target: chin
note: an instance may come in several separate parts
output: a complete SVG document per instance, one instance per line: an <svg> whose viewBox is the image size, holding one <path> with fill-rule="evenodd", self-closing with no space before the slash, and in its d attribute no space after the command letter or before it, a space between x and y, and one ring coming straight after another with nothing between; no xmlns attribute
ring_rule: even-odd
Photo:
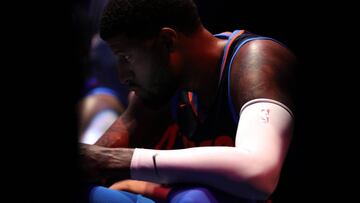
<svg viewBox="0 0 360 203"><path fill-rule="evenodd" d="M140 98L143 102L146 107L156 110L156 109L160 109L160 108L165 106L170 100L169 99L165 100L157 99L153 98L143 97L140 96Z"/></svg>
<svg viewBox="0 0 360 203"><path fill-rule="evenodd" d="M143 102L146 107L153 109L159 109L162 107L163 107L169 103L172 97L175 93L170 93L170 92L158 94L146 94L140 91L138 95Z"/></svg>

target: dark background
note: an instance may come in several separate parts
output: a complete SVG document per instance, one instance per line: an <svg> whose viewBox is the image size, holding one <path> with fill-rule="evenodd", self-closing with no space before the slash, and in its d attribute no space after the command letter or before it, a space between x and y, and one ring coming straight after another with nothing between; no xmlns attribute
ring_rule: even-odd
<svg viewBox="0 0 360 203"><path fill-rule="evenodd" d="M342 180L356 183L355 178L356 171L353 165L356 160L356 142L352 139L358 135L356 113L358 88L356 71L358 51L354 50L357 41L355 7L345 2L326 3L305 1L297 2L292 1L277 3L271 2L223 0L198 0L199 10L204 25L213 33L238 29L245 29L257 34L272 37L284 43L297 55L300 65L297 71L296 101L296 125L294 137L277 190L273 196L274 202L311 202L332 200L340 198L342 203L347 198L356 198L357 194L351 191L351 186ZM10 178L10 183L3 184L17 195L9 195L14 200L24 199L24 202L76 202L80 184L77 166L77 103L81 97L81 87L83 83L82 71L86 63L85 57L87 48L89 25L84 24L87 5L86 0L74 0L62 4L49 2L39 5L25 5L24 9L9 10L13 12L5 20L16 14L21 17L4 25L4 33L11 35L11 39L6 37L4 41L10 42L7 52L14 53L9 70L13 71L10 78L4 73L3 79L7 81L4 89L12 88L3 100L10 102L12 108L5 106L4 111L16 109L5 117L10 129L3 137L4 177Z"/></svg>

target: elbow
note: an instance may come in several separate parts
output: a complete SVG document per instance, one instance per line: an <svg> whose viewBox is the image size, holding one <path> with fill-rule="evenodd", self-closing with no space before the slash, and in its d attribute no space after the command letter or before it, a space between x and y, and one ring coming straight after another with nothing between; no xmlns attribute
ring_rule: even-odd
<svg viewBox="0 0 360 203"><path fill-rule="evenodd" d="M261 191L262 197L260 198L264 199L268 199L273 193L276 190L278 181L278 177L270 176L271 177L261 178L263 179L261 185L260 183L259 190Z"/></svg>
<svg viewBox="0 0 360 203"><path fill-rule="evenodd" d="M270 168L269 169L265 169L260 172L255 176L251 178L250 182L249 182L254 190L254 195L255 199L264 200L268 199L273 193L276 190L280 174L278 169Z"/></svg>
<svg viewBox="0 0 360 203"><path fill-rule="evenodd" d="M235 178L237 183L234 183L238 186L234 187L234 195L239 195L248 198L258 200L267 200L273 193L276 190L280 174L280 170L279 166L274 166L270 167L270 166L265 167L264 164L256 163L258 164L252 165L255 167L250 167L248 172L244 174L245 173L237 173L238 177ZM262 168L257 166L262 165Z"/></svg>

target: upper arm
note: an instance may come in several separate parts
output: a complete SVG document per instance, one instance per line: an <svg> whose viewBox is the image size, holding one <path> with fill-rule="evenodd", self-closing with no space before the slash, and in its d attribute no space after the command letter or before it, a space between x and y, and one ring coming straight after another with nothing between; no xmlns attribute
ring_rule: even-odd
<svg viewBox="0 0 360 203"><path fill-rule="evenodd" d="M258 98L269 98L280 102L292 109L293 105L292 97L294 84L294 71L296 60L294 55L285 47L271 40L255 40L247 43L237 52L231 69L231 95L237 112L239 112L242 106L248 101Z"/></svg>
<svg viewBox="0 0 360 203"><path fill-rule="evenodd" d="M242 108L236 135L236 147L240 147L250 152L259 164L260 170L262 171L254 181L259 187L270 193L275 189L286 154L291 140L292 134L293 118L291 112L293 106L292 99L293 73L295 62L295 58L290 51L275 42L268 40L260 40L256 41L251 41L239 50L232 65L231 80L231 94L237 113ZM262 103L255 103L243 106L247 102L260 98L275 100L277 102L266 100ZM264 110L269 113L266 122L262 118Z"/></svg>

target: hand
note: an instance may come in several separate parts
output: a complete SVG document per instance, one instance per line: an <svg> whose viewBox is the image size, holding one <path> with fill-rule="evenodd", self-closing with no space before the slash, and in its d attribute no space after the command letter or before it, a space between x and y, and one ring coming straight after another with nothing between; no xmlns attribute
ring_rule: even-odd
<svg viewBox="0 0 360 203"><path fill-rule="evenodd" d="M171 189L168 187L158 184L150 182L141 181L135 180L125 180L117 182L110 186L110 189L121 190L143 195L161 200L166 200L169 193Z"/></svg>
<svg viewBox="0 0 360 203"><path fill-rule="evenodd" d="M80 144L79 156L80 160L79 164L86 179L92 181L98 181L104 179L111 179L116 178L117 180L121 179L125 179L130 177L130 165L133 152L133 149L121 148L109 148L93 145L84 144Z"/></svg>

